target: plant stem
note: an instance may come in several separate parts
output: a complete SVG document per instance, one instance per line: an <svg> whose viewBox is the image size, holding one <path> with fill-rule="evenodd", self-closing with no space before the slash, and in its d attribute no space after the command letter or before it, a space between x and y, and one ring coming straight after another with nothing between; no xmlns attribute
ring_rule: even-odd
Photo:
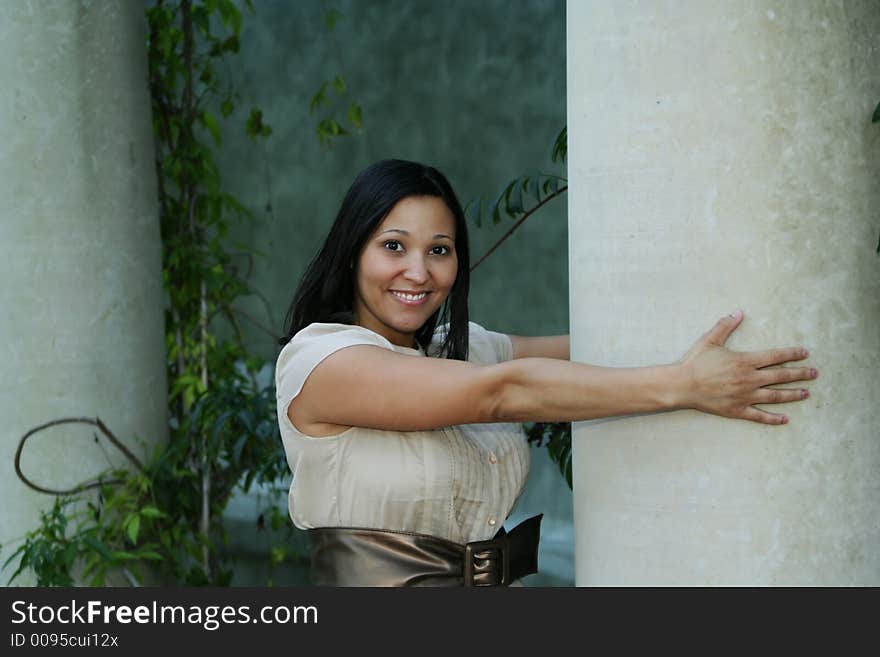
<svg viewBox="0 0 880 657"><path fill-rule="evenodd" d="M202 458L202 475L201 482L202 502L200 531L205 541L202 547L203 568L210 579L210 570L209 553L207 540L209 535L210 522L211 465L208 456L207 431L203 428L201 432ZM208 347L207 322L208 309L206 284L203 278L201 282L200 295L200 340L201 344L200 359L201 378L204 390L208 389L207 351Z"/></svg>
<svg viewBox="0 0 880 657"><path fill-rule="evenodd" d="M527 211L500 239L482 256L471 266L470 271L474 270L485 260L529 217L549 201L567 191L568 187L566 186L561 188L552 194L546 197L534 207Z"/></svg>

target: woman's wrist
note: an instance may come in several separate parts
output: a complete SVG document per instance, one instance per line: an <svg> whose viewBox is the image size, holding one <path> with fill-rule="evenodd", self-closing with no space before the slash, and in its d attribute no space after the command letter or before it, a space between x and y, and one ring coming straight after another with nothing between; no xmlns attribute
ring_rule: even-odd
<svg viewBox="0 0 880 657"><path fill-rule="evenodd" d="M677 362L667 366L669 374L668 378L669 382L667 391L666 406L666 410L675 410L693 408L692 394L691 393L693 388L690 368L682 362Z"/></svg>

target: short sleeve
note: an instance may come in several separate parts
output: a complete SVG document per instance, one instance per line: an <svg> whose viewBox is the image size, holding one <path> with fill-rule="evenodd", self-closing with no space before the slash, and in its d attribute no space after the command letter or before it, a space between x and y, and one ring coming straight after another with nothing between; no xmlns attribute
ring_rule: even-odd
<svg viewBox="0 0 880 657"><path fill-rule="evenodd" d="M473 363L481 365L490 365L512 360L513 356L513 350L510 338L505 334L488 330L474 322L469 322L469 351L468 360ZM439 351L449 326L445 324L435 330L429 354L435 354Z"/></svg>
<svg viewBox="0 0 880 657"><path fill-rule="evenodd" d="M290 421L287 415L287 409L292 400L300 393L305 382L313 370L327 357L343 348L362 344L390 348L390 344L380 336L361 327L341 324L324 324L314 323L297 333L281 351L276 362L275 377L278 419L280 427L292 430L298 435L303 435Z"/></svg>

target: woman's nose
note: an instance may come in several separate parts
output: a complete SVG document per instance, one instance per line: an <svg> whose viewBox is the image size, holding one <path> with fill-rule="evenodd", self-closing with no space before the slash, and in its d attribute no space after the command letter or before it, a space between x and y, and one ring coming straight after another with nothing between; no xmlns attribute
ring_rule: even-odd
<svg viewBox="0 0 880 657"><path fill-rule="evenodd" d="M410 261L404 273L405 278L417 284L423 284L427 281L429 276L427 268L421 258L415 258Z"/></svg>

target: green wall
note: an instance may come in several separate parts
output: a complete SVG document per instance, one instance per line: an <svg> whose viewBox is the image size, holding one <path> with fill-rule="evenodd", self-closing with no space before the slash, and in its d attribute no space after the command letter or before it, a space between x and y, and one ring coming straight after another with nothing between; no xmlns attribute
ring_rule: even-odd
<svg viewBox="0 0 880 657"><path fill-rule="evenodd" d="M332 33L324 26L320 2L256 2L256 14L246 16L241 56L231 63L230 74L244 101L230 121L241 126L252 103L260 106L274 132L266 143L255 143L242 135L228 134L219 159L227 185L257 214L258 223L234 234L236 240L267 255L254 263L253 283L271 302L271 319L259 302L242 303L242 308L279 330L296 283L326 234L344 194L358 172L376 160L393 157L422 161L438 167L450 178L463 204L480 195L489 198L514 176L534 171L565 172L549 158L553 141L565 121L565 77L564 4L560 2L360 2L337 3L343 16ZM474 320L504 332L536 334L568 331L566 210L564 197L527 221L501 249L475 271L470 308ZM309 116L308 103L322 81L342 70L348 89L346 96L357 100L363 108L364 132L337 140L330 149L319 144L315 131L318 114ZM511 224L472 229L472 259L482 254ZM274 358L274 345L257 330L247 328L253 348L267 358ZM273 212L264 211L268 200Z"/></svg>
<svg viewBox="0 0 880 657"><path fill-rule="evenodd" d="M246 13L241 52L226 71L243 100L231 118L219 160L226 184L257 215L255 224L234 230L229 239L246 251L266 254L253 262L252 284L265 295L270 310L254 298L240 301L240 308L280 334L283 319L297 282L328 231L343 196L357 173L376 160L393 157L433 164L449 177L463 204L478 196L493 197L514 177L531 172L565 173L561 164L551 162L552 143L565 121L565 4L561 1L359 1L339 2L254 2L256 13ZM531 218L472 276L471 318L493 330L528 335L568 333L567 209L564 195ZM568 583L570 564L571 494L543 451L535 449L529 486L511 520L543 511L546 545L559 552L556 581L548 573L546 583ZM309 115L309 102L322 81L342 72L347 85L346 99L354 99L363 107L363 132L336 141L330 149L319 144L315 129L320 114ZM274 134L264 143L255 143L237 132L252 105L259 105ZM480 256L513 223L507 220L498 226L471 227L471 260ZM277 347L268 336L243 319L242 327L254 352L274 362ZM321 19L325 8L336 8L343 14L332 34Z"/></svg>

